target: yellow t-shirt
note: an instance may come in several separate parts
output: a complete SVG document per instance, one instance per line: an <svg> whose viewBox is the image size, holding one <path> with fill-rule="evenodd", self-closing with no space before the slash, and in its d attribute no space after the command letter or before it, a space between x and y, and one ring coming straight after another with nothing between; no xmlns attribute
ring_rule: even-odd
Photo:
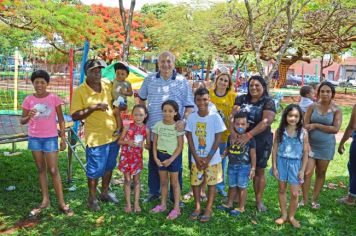
<svg viewBox="0 0 356 236"><path fill-rule="evenodd" d="M82 110L92 105L99 103L105 103L109 105L107 111L95 111L88 116L85 120L84 128L85 138L86 144L90 147L94 147L99 146L110 143L116 140L112 133L116 130L117 126L113 111L112 104L112 97L111 93L112 89L112 83L101 80L102 90L99 94L88 86L86 82L85 82L77 88L75 89L72 100L71 109L71 114L79 110Z"/></svg>
<svg viewBox="0 0 356 236"><path fill-rule="evenodd" d="M209 90L211 102L215 105L219 113L223 115L223 117L222 117L227 129L222 134L222 142L227 142L229 134L230 134L229 127L229 117L232 111L237 93L232 90L231 90L224 96L220 96L216 95L214 90L213 88Z"/></svg>

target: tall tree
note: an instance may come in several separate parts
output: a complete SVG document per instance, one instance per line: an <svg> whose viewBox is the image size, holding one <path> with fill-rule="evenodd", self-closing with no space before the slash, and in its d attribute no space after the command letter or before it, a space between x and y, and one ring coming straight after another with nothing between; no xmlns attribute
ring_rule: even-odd
<svg viewBox="0 0 356 236"><path fill-rule="evenodd" d="M128 16L126 16L125 8L124 8L123 4L123 0L119 0L119 4L120 12L121 19L124 27L125 36L125 40L123 44L123 51L122 60L124 61L128 61L130 45L130 34L132 23L133 15L136 1L135 0L131 0L130 8L128 12Z"/></svg>
<svg viewBox="0 0 356 236"><path fill-rule="evenodd" d="M123 22L119 16L120 12L119 8L108 7L101 5L91 5L91 14L96 17L95 23L94 23L96 27L101 29L102 32L98 33L98 40L91 44L97 47L96 51L101 58L109 63L114 60L123 60L124 50L123 46L124 46L126 40L126 36L123 32L125 31ZM134 12L130 33L130 45L138 50L133 50L130 57L130 61L133 59L132 56L137 51L141 52L145 49L145 45L148 40L143 33L143 26L145 22L140 20L141 18L140 13Z"/></svg>
<svg viewBox="0 0 356 236"><path fill-rule="evenodd" d="M0 2L0 9L4 9L0 13L0 22L13 28L37 34L45 38L49 44L50 44L59 51L66 54L68 53L68 44L75 45L81 45L84 39L91 39L96 37L89 29L89 26L92 25L93 17L90 17L88 13L89 8L87 6L79 5L74 5L70 3L59 1L52 1L30 0L26 1L16 0L5 0Z"/></svg>

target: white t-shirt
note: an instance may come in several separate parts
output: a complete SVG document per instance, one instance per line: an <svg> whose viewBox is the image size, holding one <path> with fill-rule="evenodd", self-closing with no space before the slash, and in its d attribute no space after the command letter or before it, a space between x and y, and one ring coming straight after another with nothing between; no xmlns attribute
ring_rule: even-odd
<svg viewBox="0 0 356 236"><path fill-rule="evenodd" d="M192 133L192 137L197 155L205 158L209 153L211 149L214 142L216 133L220 133L226 130L226 127L222 119L219 114L210 111L208 116L202 117L198 115L198 112L194 112L189 115L187 120L187 124L185 130ZM216 151L209 164L214 165L221 162L221 158L219 148ZM195 163L194 157L191 162Z"/></svg>

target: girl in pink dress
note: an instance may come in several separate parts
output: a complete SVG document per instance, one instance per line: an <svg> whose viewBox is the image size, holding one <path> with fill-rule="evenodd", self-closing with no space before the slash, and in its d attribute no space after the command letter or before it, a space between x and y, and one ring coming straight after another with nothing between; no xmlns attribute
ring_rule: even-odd
<svg viewBox="0 0 356 236"><path fill-rule="evenodd" d="M125 212L128 213L132 212L131 202L130 197L131 191L130 187L131 183L131 179L133 176L134 186L134 194L135 198L134 203L134 212L142 212L139 204L140 194L140 174L143 168L143 147L149 150L150 144L150 134L149 130L145 125L147 118L147 110L145 106L141 105L135 105L132 110L133 118L134 122L129 125L124 127L123 131L119 139L118 144L122 145L121 148L120 163L119 161L118 169L124 173L124 188L126 203ZM143 144L146 139L146 145Z"/></svg>

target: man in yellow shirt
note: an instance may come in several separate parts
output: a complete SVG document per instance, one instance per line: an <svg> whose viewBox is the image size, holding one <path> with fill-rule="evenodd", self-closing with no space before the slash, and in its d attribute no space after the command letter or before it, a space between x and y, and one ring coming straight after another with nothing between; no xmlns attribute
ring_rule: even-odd
<svg viewBox="0 0 356 236"><path fill-rule="evenodd" d="M106 63L100 60L91 59L86 62L84 68L86 76L86 81L77 88L74 92L71 107L71 112L73 120L85 120L84 127L86 145L86 173L88 181L89 192L88 203L88 207L95 212L101 210L96 197L96 190L98 179L102 176L102 188L100 200L104 202L108 202L117 203L118 201L114 194L108 192L113 169L116 167L116 161L119 151L119 147L113 134L117 127L112 105L112 97L111 93L112 87L111 83L101 80L101 69L105 67Z"/></svg>

